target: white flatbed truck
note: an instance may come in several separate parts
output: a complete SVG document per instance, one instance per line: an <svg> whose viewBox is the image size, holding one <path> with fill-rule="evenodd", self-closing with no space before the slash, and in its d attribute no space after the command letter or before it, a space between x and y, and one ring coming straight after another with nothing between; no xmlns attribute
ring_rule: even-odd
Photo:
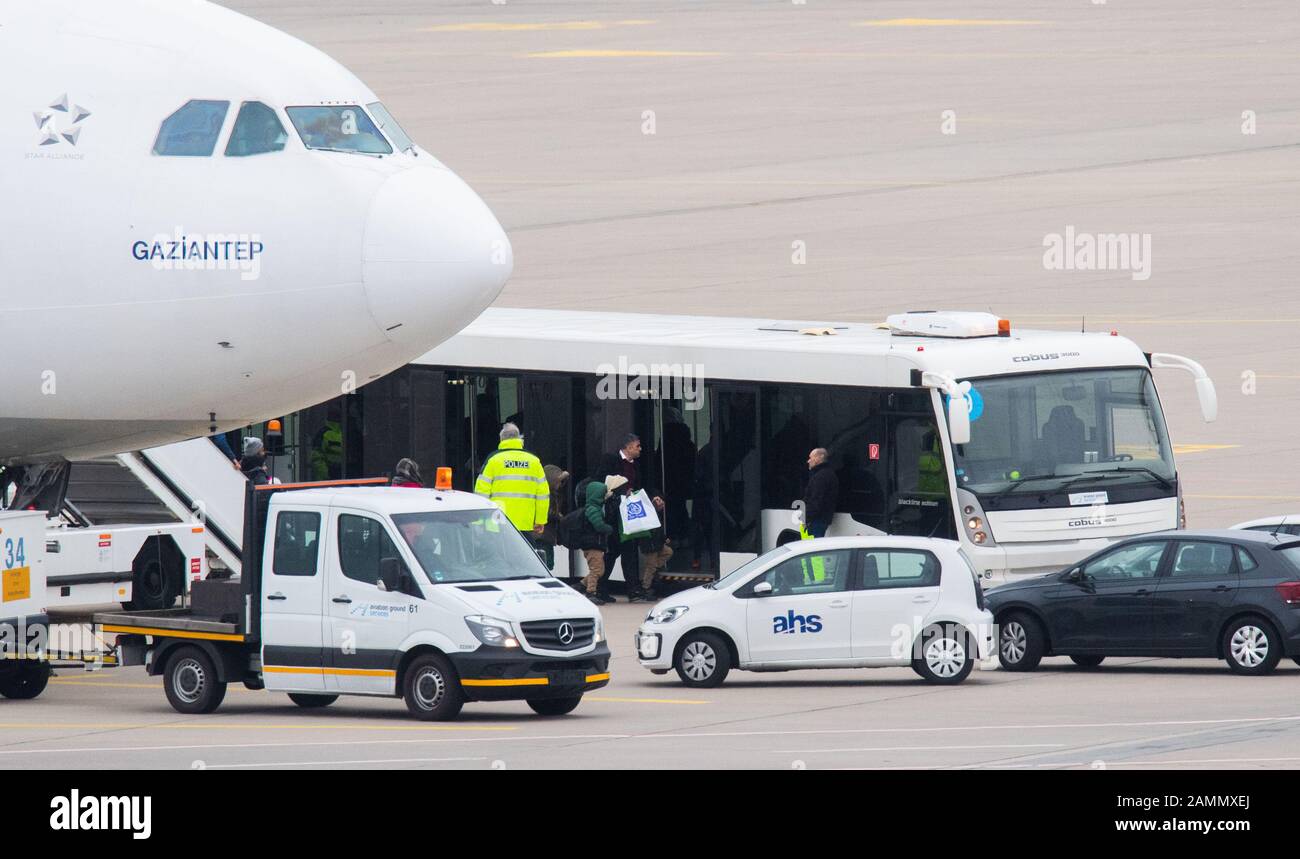
<svg viewBox="0 0 1300 859"><path fill-rule="evenodd" d="M189 608L96 613L95 626L113 645L120 664L143 664L151 675L162 675L168 701L181 714L210 713L219 707L229 683L284 693L301 707L324 707L343 695L402 697L411 715L424 720L454 719L466 701L524 700L541 716L572 712L586 692L608 685L609 651L599 610L549 573L530 545L495 505L478 495L450 490L450 475L435 489L391 488L371 480L247 487L241 578L195 583Z"/></svg>

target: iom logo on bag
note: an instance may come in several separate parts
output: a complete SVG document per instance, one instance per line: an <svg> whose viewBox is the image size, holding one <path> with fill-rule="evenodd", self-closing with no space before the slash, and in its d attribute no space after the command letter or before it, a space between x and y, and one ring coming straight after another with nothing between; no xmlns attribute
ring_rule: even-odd
<svg viewBox="0 0 1300 859"><path fill-rule="evenodd" d="M809 615L805 617L790 610L786 615L773 617L773 634L818 633L822 631L823 626L819 615Z"/></svg>
<svg viewBox="0 0 1300 859"><path fill-rule="evenodd" d="M628 521L646 518L645 504L641 500L628 502L626 510L626 517Z"/></svg>

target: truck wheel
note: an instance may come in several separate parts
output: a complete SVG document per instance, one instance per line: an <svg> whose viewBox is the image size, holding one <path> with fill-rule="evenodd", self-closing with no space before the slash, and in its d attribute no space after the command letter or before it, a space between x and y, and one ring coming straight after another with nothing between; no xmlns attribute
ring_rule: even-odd
<svg viewBox="0 0 1300 859"><path fill-rule="evenodd" d="M731 668L730 651L725 643L717 635L708 632L690 633L682 644L674 660L674 666L681 681L689 687L702 688L715 688L724 681Z"/></svg>
<svg viewBox="0 0 1300 859"><path fill-rule="evenodd" d="M542 716L561 716L572 712L580 703L582 695L572 697L556 698L531 699L527 702L534 712Z"/></svg>
<svg viewBox="0 0 1300 859"><path fill-rule="evenodd" d="M51 668L47 662L25 662L13 667L12 671L0 672L0 696L10 699L21 700L34 699L44 691L51 675Z"/></svg>
<svg viewBox="0 0 1300 859"><path fill-rule="evenodd" d="M919 638L919 647L912 664L913 670L928 682L943 685L954 685L960 683L968 677L973 669L975 661L971 639L964 629L955 624L934 625L924 630Z"/></svg>
<svg viewBox="0 0 1300 859"><path fill-rule="evenodd" d="M456 673L446 658L439 654L428 654L415 658L406 670L403 680L403 697L410 713L418 719L428 721L442 721L455 719L464 705L464 696Z"/></svg>
<svg viewBox="0 0 1300 859"><path fill-rule="evenodd" d="M226 693L226 683L219 680L215 666L207 654L198 647L186 646L178 649L168 661L164 677L164 687L168 701L176 711L185 714L204 714L213 712L218 708Z"/></svg>
<svg viewBox="0 0 1300 859"><path fill-rule="evenodd" d="M327 694L289 693L288 697L294 703L300 707L305 708L319 708L328 706L333 703L338 699L339 695Z"/></svg>

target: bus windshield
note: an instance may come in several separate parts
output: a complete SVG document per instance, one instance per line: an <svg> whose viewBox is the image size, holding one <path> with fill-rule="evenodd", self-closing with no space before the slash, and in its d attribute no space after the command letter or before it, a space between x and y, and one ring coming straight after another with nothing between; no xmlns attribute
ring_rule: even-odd
<svg viewBox="0 0 1300 859"><path fill-rule="evenodd" d="M392 519L431 583L466 583L521 578L548 578L549 574L539 557L499 509L393 514Z"/></svg>
<svg viewBox="0 0 1300 859"><path fill-rule="evenodd" d="M971 442L955 446L954 463L958 486L998 505L1005 499L1037 499L1037 504L1062 504L1061 493L1071 494L1068 504L1105 503L1099 492L1134 487L1156 490L1159 496L1174 496L1175 468L1165 423L1150 373L1144 368L1114 368L973 379Z"/></svg>

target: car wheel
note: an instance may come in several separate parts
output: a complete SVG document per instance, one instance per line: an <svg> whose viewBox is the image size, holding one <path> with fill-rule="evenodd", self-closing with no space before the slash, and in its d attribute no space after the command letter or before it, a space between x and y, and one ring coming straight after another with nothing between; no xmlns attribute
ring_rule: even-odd
<svg viewBox="0 0 1300 859"><path fill-rule="evenodd" d="M208 654L198 647L184 646L174 652L168 661L164 676L164 686L166 697L175 710L184 714L204 714L213 712L219 707L226 693L226 683L218 679L216 668Z"/></svg>
<svg viewBox="0 0 1300 859"><path fill-rule="evenodd" d="M1069 657L1077 667L1087 669L1097 668L1104 660L1105 656L1089 655L1074 655Z"/></svg>
<svg viewBox="0 0 1300 859"><path fill-rule="evenodd" d="M0 670L0 696L16 700L29 700L38 697L45 689L51 675L50 664L43 662L21 662L8 671Z"/></svg>
<svg viewBox="0 0 1300 859"><path fill-rule="evenodd" d="M698 688L711 688L720 685L725 679L731 668L730 650L717 634L702 632L689 634L679 649L674 664L679 677L685 685Z"/></svg>
<svg viewBox="0 0 1300 859"><path fill-rule="evenodd" d="M527 703L536 713L542 716L561 716L572 712L580 703L583 695L571 696L573 697L529 699Z"/></svg>
<svg viewBox="0 0 1300 859"><path fill-rule="evenodd" d="M429 654L415 658L406 671L403 684L404 699L410 713L418 719L428 721L442 721L454 719L463 707L464 697L458 678L449 662L441 654Z"/></svg>
<svg viewBox="0 0 1300 859"><path fill-rule="evenodd" d="M999 660L1002 667L1010 671L1031 671L1037 667L1045 652L1045 635L1039 622L1030 615L1023 613L1014 613L1009 615L1000 623L999 636Z"/></svg>
<svg viewBox="0 0 1300 859"><path fill-rule="evenodd" d="M1225 631L1222 646L1224 656L1231 670L1239 674L1258 676L1268 674L1274 670L1282 656L1282 648L1279 636L1268 622L1259 617L1245 617L1233 621Z"/></svg>
<svg viewBox="0 0 1300 859"><path fill-rule="evenodd" d="M339 695L327 694L289 693L288 696L293 703L302 708L319 708L328 706L333 703L338 699Z"/></svg>
<svg viewBox="0 0 1300 859"><path fill-rule="evenodd" d="M922 678L931 683L950 685L962 682L973 670L975 658L970 637L959 625L946 624L941 626L932 626L923 631L919 640L919 649L913 660L912 667Z"/></svg>

